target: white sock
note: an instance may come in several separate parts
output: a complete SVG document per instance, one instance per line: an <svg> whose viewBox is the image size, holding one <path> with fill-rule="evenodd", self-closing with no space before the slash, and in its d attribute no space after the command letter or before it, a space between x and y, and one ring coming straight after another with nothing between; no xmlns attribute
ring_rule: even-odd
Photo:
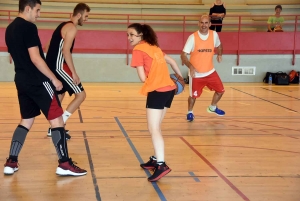
<svg viewBox="0 0 300 201"><path fill-rule="evenodd" d="M63 119L64 122L65 124L68 119L72 114L67 111L65 111L62 116L63 118Z"/></svg>
<svg viewBox="0 0 300 201"><path fill-rule="evenodd" d="M187 112L189 113L187 114L192 113L193 113L193 110Z"/></svg>
<svg viewBox="0 0 300 201"><path fill-rule="evenodd" d="M209 107L211 111L215 111L215 110L217 106L210 105Z"/></svg>

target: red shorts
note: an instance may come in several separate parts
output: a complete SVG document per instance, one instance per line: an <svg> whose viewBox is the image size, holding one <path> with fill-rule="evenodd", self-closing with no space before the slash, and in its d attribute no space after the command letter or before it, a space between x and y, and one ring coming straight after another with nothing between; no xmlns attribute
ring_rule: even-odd
<svg viewBox="0 0 300 201"><path fill-rule="evenodd" d="M199 98L202 93L204 87L207 86L211 91L215 91L219 93L224 93L225 91L224 87L221 80L216 71L213 72L213 73L205 77L196 78L192 78L192 82L190 84L190 96L194 98Z"/></svg>

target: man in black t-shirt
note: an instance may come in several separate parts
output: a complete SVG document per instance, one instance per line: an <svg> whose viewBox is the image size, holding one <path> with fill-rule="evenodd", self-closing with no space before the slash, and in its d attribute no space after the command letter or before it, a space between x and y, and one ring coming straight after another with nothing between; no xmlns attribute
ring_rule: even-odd
<svg viewBox="0 0 300 201"><path fill-rule="evenodd" d="M15 130L12 138L9 157L4 166L4 174L14 174L18 169L18 156L25 141L27 135L34 122L35 117L41 114L40 109L52 127L52 140L57 152L59 159L59 164L56 170L56 174L61 175L68 175L77 176L84 175L88 172L74 165L72 161L69 157L66 141L64 125L62 118L63 111L56 92L62 89L62 84L47 66L42 49L36 25L33 23L40 14L41 0L19 0L19 14L11 24L6 28L5 38L6 44L15 64L15 83L17 90L21 116L22 118L20 123Z"/></svg>

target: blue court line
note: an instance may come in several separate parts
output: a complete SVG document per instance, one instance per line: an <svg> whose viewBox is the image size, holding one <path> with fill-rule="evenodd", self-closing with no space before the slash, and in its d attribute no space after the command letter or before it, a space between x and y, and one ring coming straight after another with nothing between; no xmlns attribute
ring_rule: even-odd
<svg viewBox="0 0 300 201"><path fill-rule="evenodd" d="M134 153L140 164L144 163L144 162L141 157L131 140L128 135L118 118L119 117L114 117L114 118L123 134L131 148ZM156 182L151 182L152 185L156 191L158 195L162 201L167 201L161 190ZM148 170L144 170L147 176L150 177L151 175L149 171Z"/></svg>
<svg viewBox="0 0 300 201"><path fill-rule="evenodd" d="M200 182L199 178L197 178L193 172L189 172L190 175L193 176L193 177L196 182Z"/></svg>
<svg viewBox="0 0 300 201"><path fill-rule="evenodd" d="M89 163L92 176L93 182L95 193L95 194L97 201L101 201L101 198L99 188L97 183L97 179L95 174L94 167L91 154L88 141L86 136L86 132L84 131L83 130L83 135L86 149L88 157L88 159Z"/></svg>

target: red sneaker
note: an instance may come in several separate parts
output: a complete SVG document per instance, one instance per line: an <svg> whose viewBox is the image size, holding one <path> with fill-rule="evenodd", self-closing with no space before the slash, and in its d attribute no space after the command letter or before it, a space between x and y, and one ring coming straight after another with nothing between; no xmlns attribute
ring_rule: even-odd
<svg viewBox="0 0 300 201"><path fill-rule="evenodd" d="M139 167L143 167L141 168L149 170L154 170L156 166L157 159L153 156L152 156L148 159L151 159L147 162L139 165L141 166Z"/></svg>
<svg viewBox="0 0 300 201"><path fill-rule="evenodd" d="M148 178L148 181L152 182L156 182L157 181L164 176L170 172L171 170L165 163L165 162L160 165L157 164L156 168L153 174L153 175Z"/></svg>
<svg viewBox="0 0 300 201"><path fill-rule="evenodd" d="M59 163L59 164L56 170L56 174L63 176L68 176L66 175L75 176L79 176L86 175L87 173L87 171L83 169L82 169L75 165L71 158L70 157L69 161Z"/></svg>
<svg viewBox="0 0 300 201"><path fill-rule="evenodd" d="M12 161L12 159L7 159L6 163L4 165L4 174L9 175L15 174L13 173L17 171L18 171L18 161Z"/></svg>

